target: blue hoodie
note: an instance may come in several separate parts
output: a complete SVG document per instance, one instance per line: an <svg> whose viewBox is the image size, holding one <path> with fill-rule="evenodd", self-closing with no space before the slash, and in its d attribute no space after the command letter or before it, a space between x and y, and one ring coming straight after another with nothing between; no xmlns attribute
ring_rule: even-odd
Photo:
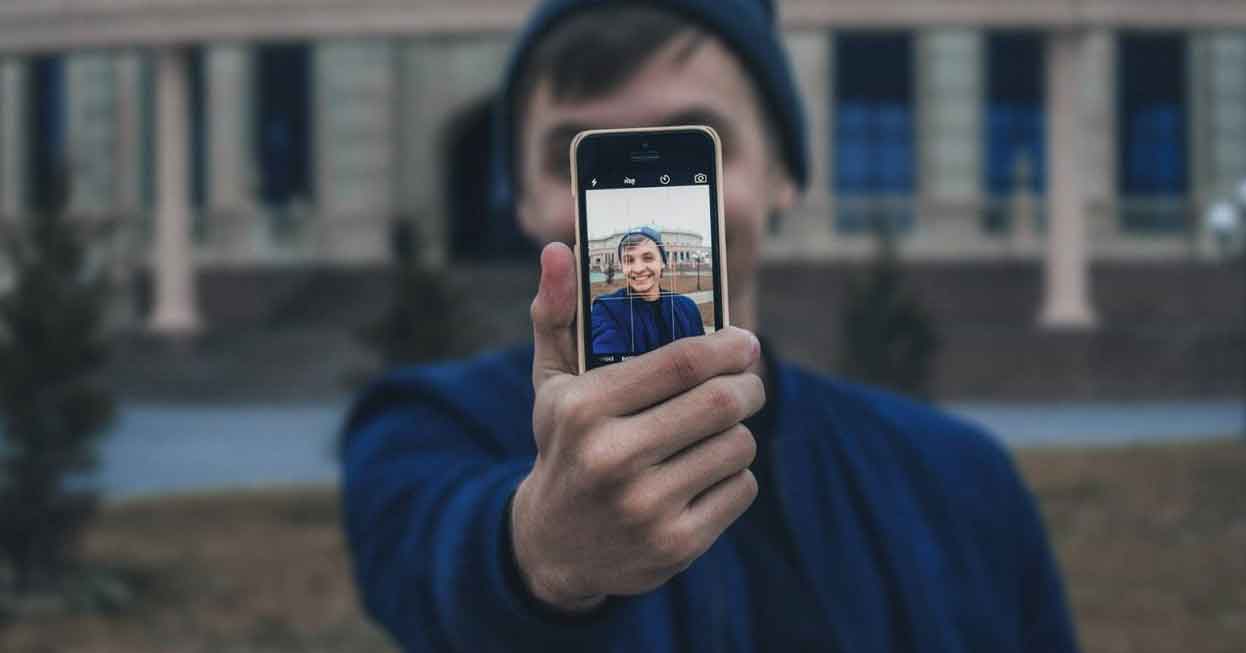
<svg viewBox="0 0 1246 653"><path fill-rule="evenodd" d="M702 318L695 303L684 295L663 291L657 301L659 305L656 316L651 302L628 296L626 287L593 300L591 311L591 352L596 355L609 354L644 354L678 338L705 335Z"/></svg>
<svg viewBox="0 0 1246 653"><path fill-rule="evenodd" d="M817 649L843 652L991 652L1060 653L1077 650L1060 581L1033 498L1019 479L1006 451L981 430L923 406L776 362L770 364L769 427L755 434L772 471L762 478L757 506L767 497L777 508L775 535L791 542L791 572L777 588L747 549L736 524L684 572L656 590L636 597L611 597L603 608L582 618L551 614L525 591L510 549L508 501L533 464L531 346L463 362L398 370L363 393L347 420L342 452L344 521L359 589L367 609L407 651L483 653L494 651L711 652L775 650L772 624L756 623L755 614L775 614L802 621L824 644Z"/></svg>

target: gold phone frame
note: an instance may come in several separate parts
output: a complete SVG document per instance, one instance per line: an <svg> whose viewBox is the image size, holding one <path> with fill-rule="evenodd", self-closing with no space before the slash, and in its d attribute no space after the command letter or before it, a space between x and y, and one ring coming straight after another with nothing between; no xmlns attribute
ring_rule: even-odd
<svg viewBox="0 0 1246 653"><path fill-rule="evenodd" d="M582 267L580 257L585 235L581 233L579 188L576 151L581 142L588 137L601 134L634 133L658 133L676 131L700 131L709 136L713 144L716 186L716 191L710 198L716 204L717 226L717 241L714 248L717 259L717 267L720 272L720 294L723 320L722 329L730 325L725 229L723 190L724 183L721 139L713 128L703 125L679 125L673 126L586 130L578 133L572 140L569 150L571 174L571 189L574 206L575 240L574 252L577 283L577 320L575 324L579 375L586 373L586 345L584 337L587 306L584 301Z"/></svg>

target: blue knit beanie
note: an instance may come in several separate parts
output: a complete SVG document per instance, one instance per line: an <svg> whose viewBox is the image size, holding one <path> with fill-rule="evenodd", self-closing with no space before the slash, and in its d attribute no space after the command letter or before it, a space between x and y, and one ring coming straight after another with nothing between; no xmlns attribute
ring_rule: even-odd
<svg viewBox="0 0 1246 653"><path fill-rule="evenodd" d="M663 264L667 264L667 253L660 234L657 230L646 226L641 226L626 231L622 236L617 246L617 250L616 255L617 259L622 260L624 244L628 241L629 237L636 236L641 236L649 239L655 243L658 248Z"/></svg>
<svg viewBox="0 0 1246 653"><path fill-rule="evenodd" d="M667 9L685 16L721 38L740 59L761 93L764 105L777 129L785 161L794 181L802 189L808 184L808 171L805 117L789 63L780 41L774 9L770 0L651 0L646 4ZM547 0L536 8L521 32L506 69L495 109L493 162L494 196L492 200L495 209L505 211L513 206L516 183L514 165L515 130L512 113L518 82L528 56L538 41L560 21L579 10L611 4L619 0Z"/></svg>

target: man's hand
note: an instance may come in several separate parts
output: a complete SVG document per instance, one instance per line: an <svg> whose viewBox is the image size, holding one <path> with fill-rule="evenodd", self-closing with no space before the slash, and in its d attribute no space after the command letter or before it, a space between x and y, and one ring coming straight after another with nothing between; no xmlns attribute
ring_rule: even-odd
<svg viewBox="0 0 1246 653"><path fill-rule="evenodd" d="M747 370L759 359L758 339L744 330L729 328L709 336L686 338L636 358L576 376L574 256L566 246L555 242L542 251L540 289L532 305L535 345L533 381L536 392L533 424L538 454L534 468L519 486L512 505L512 541L519 568L530 591L541 600L566 612L593 609L607 596L650 592L690 565L749 507L757 493L757 482L747 467L757 453L754 437L740 422L760 409L765 401L762 380Z"/></svg>

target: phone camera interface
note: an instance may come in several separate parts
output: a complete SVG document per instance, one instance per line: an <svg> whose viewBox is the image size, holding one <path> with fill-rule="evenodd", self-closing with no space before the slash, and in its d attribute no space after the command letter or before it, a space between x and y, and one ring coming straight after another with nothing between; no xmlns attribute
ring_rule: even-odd
<svg viewBox="0 0 1246 653"><path fill-rule="evenodd" d="M707 334L715 331L715 276L710 186L702 182L677 186L668 178L652 180L658 185L591 189L586 192L587 256L590 307L586 327L586 353L591 368L637 356L680 338Z"/></svg>

